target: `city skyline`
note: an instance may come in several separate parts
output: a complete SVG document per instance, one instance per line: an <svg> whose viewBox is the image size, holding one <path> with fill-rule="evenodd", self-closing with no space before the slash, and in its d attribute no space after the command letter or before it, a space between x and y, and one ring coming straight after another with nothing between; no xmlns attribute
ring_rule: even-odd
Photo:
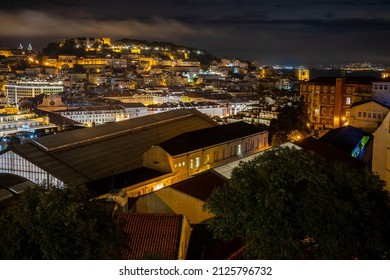
<svg viewBox="0 0 390 280"><path fill-rule="evenodd" d="M17 47L21 42L24 46L31 43L35 49L41 49L50 42L75 37L110 37L114 40L125 38L130 38L154 41L167 41L182 45L203 49L218 57L232 57L244 60L255 60L262 64L337 64L369 61L379 64L390 64L390 58L387 54L386 46L390 43L390 39L387 35L390 30L390 2L378 0L374 1L354 0L337 1L325 0L296 1L292 2L279 0L270 2L246 0L234 1L182 1L172 0L161 2L150 0L134 3L122 0L89 2L84 0L76 1L59 1L51 2L35 0L26 0L14 1L6 0L0 12L0 47Z"/></svg>

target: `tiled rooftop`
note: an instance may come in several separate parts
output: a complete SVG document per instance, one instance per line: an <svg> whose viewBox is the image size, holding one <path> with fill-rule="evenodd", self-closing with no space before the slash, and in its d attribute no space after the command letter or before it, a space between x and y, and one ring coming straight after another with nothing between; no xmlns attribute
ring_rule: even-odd
<svg viewBox="0 0 390 280"><path fill-rule="evenodd" d="M163 260L177 260L179 255L178 251L179 249L182 226L183 219L183 215L170 215L125 213L124 213L118 213L120 221L124 222L124 229L129 238L127 246L124 246L125 259L142 259L155 258Z"/></svg>

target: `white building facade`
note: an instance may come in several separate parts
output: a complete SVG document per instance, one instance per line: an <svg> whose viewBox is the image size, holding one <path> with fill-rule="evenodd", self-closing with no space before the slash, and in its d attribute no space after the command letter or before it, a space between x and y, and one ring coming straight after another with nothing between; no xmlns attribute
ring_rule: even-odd
<svg viewBox="0 0 390 280"><path fill-rule="evenodd" d="M18 103L21 99L34 97L41 94L46 94L48 95L53 94L57 94L64 91L64 86L63 88L62 82L56 82L34 81L21 81L15 80L17 81L11 81L5 85L5 93L8 100L8 105L13 105Z"/></svg>
<svg viewBox="0 0 390 280"><path fill-rule="evenodd" d="M382 82L373 82L372 92L373 94L373 99L376 101L388 106L390 106L390 81Z"/></svg>

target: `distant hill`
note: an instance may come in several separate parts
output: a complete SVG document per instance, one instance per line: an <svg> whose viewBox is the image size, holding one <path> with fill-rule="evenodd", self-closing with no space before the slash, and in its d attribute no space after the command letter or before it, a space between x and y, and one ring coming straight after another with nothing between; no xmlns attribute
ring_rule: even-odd
<svg viewBox="0 0 390 280"><path fill-rule="evenodd" d="M208 65L213 60L217 58L205 50L181 45L177 45L171 42L150 41L135 39L124 38L114 42L112 45L113 48L123 48L123 52L138 48L143 55L156 55L167 58L176 59L191 59L200 61L202 65ZM95 48L86 48L86 46L81 46L77 43L79 38L72 39L67 39L62 42L51 42L42 50L42 54L46 56L55 57L59 55L75 55L79 57L85 57L89 55L95 55L99 56L101 54L105 56L110 53L114 54L112 49L109 45L95 43ZM115 56L117 56L116 52Z"/></svg>

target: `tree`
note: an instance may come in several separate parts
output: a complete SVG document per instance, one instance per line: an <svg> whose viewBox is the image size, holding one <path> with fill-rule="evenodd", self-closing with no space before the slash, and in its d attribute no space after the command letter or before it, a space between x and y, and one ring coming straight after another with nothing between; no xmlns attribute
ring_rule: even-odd
<svg viewBox="0 0 390 280"><path fill-rule="evenodd" d="M290 140L288 136L294 131L300 135L303 139L309 134L309 130L307 126L307 118L303 111L303 101L302 99L294 106L285 106L279 114L277 119L271 123L270 128L270 134L272 141L272 146L276 147Z"/></svg>
<svg viewBox="0 0 390 280"><path fill-rule="evenodd" d="M215 214L215 218L210 221L210 227L214 236L228 240L237 237L242 238L247 246L246 258L255 259L372 259L389 258L390 238L390 217L389 194L384 188L385 183L367 169L360 169L335 162L329 162L310 151L281 147L267 152L247 163L242 163L233 170L231 179L226 186L213 192L203 209Z"/></svg>
<svg viewBox="0 0 390 280"><path fill-rule="evenodd" d="M121 226L114 217L112 211L103 211L100 204L89 200L89 194L84 187L69 186L65 188L37 186L26 190L17 204L9 208L0 218L0 259L121 259L121 244L123 237Z"/></svg>

